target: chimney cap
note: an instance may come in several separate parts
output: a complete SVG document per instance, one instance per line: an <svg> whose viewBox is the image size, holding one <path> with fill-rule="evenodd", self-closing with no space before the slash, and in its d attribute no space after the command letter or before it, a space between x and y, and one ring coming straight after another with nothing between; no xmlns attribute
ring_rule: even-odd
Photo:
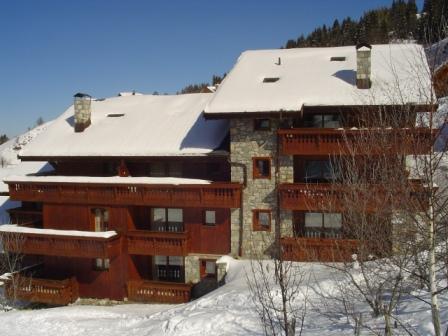
<svg viewBox="0 0 448 336"><path fill-rule="evenodd" d="M372 49L372 46L369 44L365 42L360 42L362 43L358 43L356 46L356 50L360 50L358 49L365 48Z"/></svg>
<svg viewBox="0 0 448 336"><path fill-rule="evenodd" d="M79 93L81 92L77 93L73 96L76 98L82 98L87 97L91 98L91 96L87 94L83 93Z"/></svg>

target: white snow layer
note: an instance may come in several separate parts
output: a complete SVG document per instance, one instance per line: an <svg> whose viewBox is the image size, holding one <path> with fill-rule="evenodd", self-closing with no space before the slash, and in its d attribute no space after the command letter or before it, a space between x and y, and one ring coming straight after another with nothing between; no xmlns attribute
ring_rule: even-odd
<svg viewBox="0 0 448 336"><path fill-rule="evenodd" d="M13 175L4 179L5 182L26 182L59 183L82 183L105 184L145 184L168 185L198 185L209 184L212 182L208 180L186 178L164 177L121 177L117 176L107 177L74 176L23 176L19 175L15 176Z"/></svg>
<svg viewBox="0 0 448 336"><path fill-rule="evenodd" d="M0 225L0 232L5 232L23 234L53 235L64 236L79 237L102 238L107 239L117 235L116 231L110 231L98 232L88 231L66 230L43 229L24 227L19 226L15 225L6 225Z"/></svg>
<svg viewBox="0 0 448 336"><path fill-rule="evenodd" d="M305 106L375 105L416 104L427 104L431 96L431 85L427 61L422 46L415 44L390 44L388 45L373 45L371 56L371 73L372 87L368 89L356 89L356 50L354 46L325 48L303 48L249 51L243 52L234 67L221 84L205 109L205 114L221 113L248 112L299 111ZM330 61L331 57L345 57L345 61ZM264 78L279 79L274 82L263 82Z"/></svg>
<svg viewBox="0 0 448 336"><path fill-rule="evenodd" d="M111 156L167 156L190 155L205 155L218 148L228 131L228 122L221 120L213 121L205 120L202 113L212 94L188 94L184 95L135 95L109 98L104 100L92 100L91 125L82 132L74 133L74 107L70 107L49 126L47 130L33 141L21 154L25 157L59 157L94 156L98 157ZM111 114L123 116L107 117Z"/></svg>

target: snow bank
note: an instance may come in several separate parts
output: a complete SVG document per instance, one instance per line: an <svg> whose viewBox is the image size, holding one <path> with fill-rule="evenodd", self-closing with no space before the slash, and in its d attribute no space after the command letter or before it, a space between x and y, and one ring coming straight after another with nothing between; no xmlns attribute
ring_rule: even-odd
<svg viewBox="0 0 448 336"><path fill-rule="evenodd" d="M66 236L79 237L102 238L106 239L117 235L116 231L111 231L97 232L87 231L65 230L42 229L23 227L15 225L0 225L0 232L16 233L23 234L30 234L51 235Z"/></svg>
<svg viewBox="0 0 448 336"><path fill-rule="evenodd" d="M212 183L208 180L184 178L164 177L121 177L117 176L107 177L72 176L17 176L13 175L4 179L5 182L30 182L53 183L81 183L104 184L144 184L167 185L203 185Z"/></svg>

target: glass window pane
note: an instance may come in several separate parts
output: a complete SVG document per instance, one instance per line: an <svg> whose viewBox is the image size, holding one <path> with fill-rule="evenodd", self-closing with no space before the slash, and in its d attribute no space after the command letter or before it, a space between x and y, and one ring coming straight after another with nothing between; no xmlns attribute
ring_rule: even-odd
<svg viewBox="0 0 448 336"><path fill-rule="evenodd" d="M150 176L153 177L163 177L166 175L165 172L165 164L160 162L152 162L150 165Z"/></svg>
<svg viewBox="0 0 448 336"><path fill-rule="evenodd" d="M308 161L306 162L305 173L305 179L308 180L317 180L322 178L321 174L322 170L322 161Z"/></svg>
<svg viewBox="0 0 448 336"><path fill-rule="evenodd" d="M166 222L166 213L164 208L154 208L152 209L153 213L153 222L158 223L162 223Z"/></svg>
<svg viewBox="0 0 448 336"><path fill-rule="evenodd" d="M342 215L339 213L325 213L324 216L324 224L325 228L339 229L342 228Z"/></svg>
<svg viewBox="0 0 448 336"><path fill-rule="evenodd" d="M270 225L270 214L266 212L259 212L258 215L258 221L259 225L265 227L269 227Z"/></svg>
<svg viewBox="0 0 448 336"><path fill-rule="evenodd" d="M320 115L313 115L312 118L311 127L316 128L321 128L322 126L322 115L318 114Z"/></svg>
<svg viewBox="0 0 448 336"><path fill-rule="evenodd" d="M171 256L168 258L169 264L169 265L178 266L182 266L183 264L183 257L179 256Z"/></svg>
<svg viewBox="0 0 448 336"><path fill-rule="evenodd" d="M172 177L182 177L182 166L180 162L171 162L169 165L169 176Z"/></svg>
<svg viewBox="0 0 448 336"><path fill-rule="evenodd" d="M216 272L216 263L213 261L206 261L206 265L205 270L206 274L215 274Z"/></svg>
<svg viewBox="0 0 448 336"><path fill-rule="evenodd" d="M257 172L259 177L269 177L270 173L270 160L268 159L256 159L255 163Z"/></svg>
<svg viewBox="0 0 448 336"><path fill-rule="evenodd" d="M323 115L323 127L326 128L339 128L341 127L340 116L336 114L326 114L328 115Z"/></svg>
<svg viewBox="0 0 448 336"><path fill-rule="evenodd" d="M316 213L308 212L310 213L305 213L305 227L308 227L319 228L323 226L322 219L322 213Z"/></svg>
<svg viewBox="0 0 448 336"><path fill-rule="evenodd" d="M165 256L155 256L154 258L156 266L157 265L166 265L167 259L167 257Z"/></svg>
<svg viewBox="0 0 448 336"><path fill-rule="evenodd" d="M216 212L214 211L209 210L205 211L205 223L211 225L217 224L216 223Z"/></svg>
<svg viewBox="0 0 448 336"><path fill-rule="evenodd" d="M172 208L168 209L168 222L178 222L182 223L183 221L183 210L181 209Z"/></svg>

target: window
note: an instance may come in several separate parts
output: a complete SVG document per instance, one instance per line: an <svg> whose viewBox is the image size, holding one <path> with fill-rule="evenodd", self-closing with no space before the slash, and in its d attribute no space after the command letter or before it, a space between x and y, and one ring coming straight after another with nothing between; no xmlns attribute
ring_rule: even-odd
<svg viewBox="0 0 448 336"><path fill-rule="evenodd" d="M216 211L212 210L206 210L205 213L205 219L204 224L208 226L215 226L216 224Z"/></svg>
<svg viewBox="0 0 448 336"><path fill-rule="evenodd" d="M269 131L271 128L271 124L270 119L255 119L254 122L254 130L259 131Z"/></svg>
<svg viewBox="0 0 448 336"><path fill-rule="evenodd" d="M217 272L216 271L216 260L205 260L203 259L199 261L201 262L200 266L200 275L201 279L207 278L216 279Z"/></svg>
<svg viewBox="0 0 448 336"><path fill-rule="evenodd" d="M95 232L101 232L108 231L109 227L109 211L108 209L100 208L94 208L96 209L92 209L92 212L94 220L94 226ZM97 258L95 261L94 268L97 270L108 270L110 265L110 263L109 259L105 259Z"/></svg>
<svg viewBox="0 0 448 336"><path fill-rule="evenodd" d="M152 177L182 177L183 175L182 164L181 162L152 162L150 163L150 167L149 176Z"/></svg>
<svg viewBox="0 0 448 336"><path fill-rule="evenodd" d="M260 179L265 178L269 179L271 176L271 167L270 158L253 158L253 178L256 179Z"/></svg>
<svg viewBox="0 0 448 336"><path fill-rule="evenodd" d="M338 172L336 171L337 165L333 166L329 160L310 160L305 162L305 173L304 178L305 182L313 183L320 182L331 182L336 180L338 176Z"/></svg>
<svg viewBox="0 0 448 336"><path fill-rule="evenodd" d="M181 232L184 232L183 223L183 210L176 208L152 208L152 215L151 230L156 231Z"/></svg>
<svg viewBox="0 0 448 336"><path fill-rule="evenodd" d="M168 172L168 176L171 177L182 177L182 164L179 162L171 162L169 163Z"/></svg>
<svg viewBox="0 0 448 336"><path fill-rule="evenodd" d="M304 126L306 127L317 128L338 128L342 127L342 124L341 119L339 114L306 114L304 117Z"/></svg>
<svg viewBox="0 0 448 336"><path fill-rule="evenodd" d="M156 275L156 279L160 281L167 281L182 282L184 277L183 271L183 267L184 263L183 257L177 256L155 256L154 260Z"/></svg>
<svg viewBox="0 0 448 336"><path fill-rule="evenodd" d="M305 237L314 238L341 238L342 220L342 215L339 213L319 213L309 212L305 213L304 232Z"/></svg>
<svg viewBox="0 0 448 336"><path fill-rule="evenodd" d="M151 162L150 165L150 176L153 177L164 177L166 176L165 165L164 163L160 162Z"/></svg>
<svg viewBox="0 0 448 336"><path fill-rule="evenodd" d="M262 210L256 209L258 210L253 210L253 231L270 231L271 227L271 210Z"/></svg>

